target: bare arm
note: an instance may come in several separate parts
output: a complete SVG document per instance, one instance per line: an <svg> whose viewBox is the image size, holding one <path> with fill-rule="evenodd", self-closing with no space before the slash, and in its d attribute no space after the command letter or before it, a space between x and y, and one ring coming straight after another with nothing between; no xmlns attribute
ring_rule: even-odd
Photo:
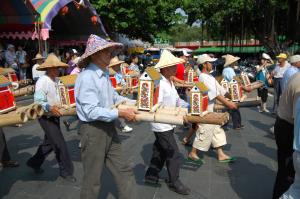
<svg viewBox="0 0 300 199"><path fill-rule="evenodd" d="M218 100L224 104L224 105L230 109L237 109L238 108L236 104L232 102L227 100L224 96L220 95L219 95L215 98Z"/></svg>

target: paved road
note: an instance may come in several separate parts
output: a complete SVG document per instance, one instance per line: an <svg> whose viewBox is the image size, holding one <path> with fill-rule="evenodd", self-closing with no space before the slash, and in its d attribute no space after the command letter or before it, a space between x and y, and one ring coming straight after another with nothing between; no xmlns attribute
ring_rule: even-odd
<svg viewBox="0 0 300 199"><path fill-rule="evenodd" d="M184 135L186 130L179 128L176 129L176 136L181 153L183 163L180 173L182 181L190 187L192 191L191 195L184 197L176 194L168 190L167 186L162 182L160 187L154 187L146 186L143 182L143 177L148 164L152 149L152 145L154 138L148 123L130 124L134 127L134 131L130 134L124 134L120 133L126 157L133 167L139 196L144 199L165 199L169 198L176 199L187 198L192 199L234 199L238 198L249 199L266 199L271 198L272 188L276 172L276 152L273 136L268 133L269 128L274 124L274 117L269 114L259 114L255 108L245 108L241 110L246 128L240 131L228 130L227 135L228 144L225 149L228 154L238 157L237 162L232 164L217 163L215 151L211 151L203 155L205 162L201 167L191 164L184 159L188 152L189 148L185 148L179 141ZM30 169L25 166L26 161L36 150L43 137L43 133L37 121L31 121L20 128L12 127L4 127L10 151L12 157L20 162L21 167L12 169L4 169L0 171L0 198L9 199L34 199L38 198L45 199L49 198L54 199L64 198L65 199L79 199L80 185L82 174L82 166L78 147L79 138L75 129L67 133L63 125L62 129L70 151L75 168L75 175L78 180L75 184L67 184L58 178L58 166L52 153L47 159L43 166L46 172L41 175L35 175ZM116 198L116 191L110 173L105 171L103 177L103 188L99 198ZM165 169L161 174L162 179L167 176Z"/></svg>

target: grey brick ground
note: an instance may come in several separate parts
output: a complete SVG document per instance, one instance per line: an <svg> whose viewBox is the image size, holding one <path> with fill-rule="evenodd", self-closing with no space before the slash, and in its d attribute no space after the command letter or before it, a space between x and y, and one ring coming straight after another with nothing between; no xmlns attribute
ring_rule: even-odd
<svg viewBox="0 0 300 199"><path fill-rule="evenodd" d="M181 153L183 162L181 172L180 171L182 181L191 188L193 194L184 197L169 191L162 179L162 186L157 188L146 186L143 182L143 177L148 164L152 149L152 145L154 138L148 123L132 124L134 131L130 134L120 134L123 143L124 153L133 166L139 196L143 199L165 199L169 198L176 199L184 198L197 199L233 199L237 198L250 199L266 199L271 198L272 189L276 172L276 150L273 136L268 132L274 121L274 117L269 114L262 114L258 113L256 108L246 108L241 109L243 122L247 127L240 131L236 131L232 130L226 131L227 135L228 145L224 148L228 154L238 157L237 163L231 164L222 164L217 162L215 152L211 151L202 155L206 163L200 167L186 162L184 158L187 154L189 149L181 145L180 141L185 134L182 128L176 128L176 136ZM57 164L52 153L43 166L45 173L39 176L34 174L30 169L26 167L25 162L36 150L43 137L43 133L37 121L26 123L22 128L10 127L4 128L12 158L18 160L21 165L19 168L9 169L2 169L0 172L0 198L9 199L34 199L38 198L45 199L58 199L62 198L67 199L75 199L79 198L80 188L80 184L82 176L82 167L80 157L80 152L78 148L79 137L74 129L70 132L66 132L64 126L62 127L75 167L75 175L78 179L75 184L68 184L62 181L58 176ZM116 191L113 181L109 172L105 171L103 177L103 184L102 191L99 198L116 198ZM166 178L166 170L161 173L162 178Z"/></svg>

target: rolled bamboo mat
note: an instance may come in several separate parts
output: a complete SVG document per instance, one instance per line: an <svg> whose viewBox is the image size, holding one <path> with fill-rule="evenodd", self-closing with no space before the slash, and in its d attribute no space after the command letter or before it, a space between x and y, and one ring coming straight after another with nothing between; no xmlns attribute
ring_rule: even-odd
<svg viewBox="0 0 300 199"><path fill-rule="evenodd" d="M5 114L0 115L0 127L8 126L17 124L21 124L27 122L28 120L28 119L25 112L18 113L15 111Z"/></svg>
<svg viewBox="0 0 300 199"><path fill-rule="evenodd" d="M192 123L197 123L210 124L223 125L228 122L229 118L229 114L227 113L220 113L210 112L203 116L204 117L198 116L188 115L186 116L186 120Z"/></svg>
<svg viewBox="0 0 300 199"><path fill-rule="evenodd" d="M35 88L34 85L29 85L31 86L27 86L13 91L14 96L17 97L25 95L28 95L34 93Z"/></svg>

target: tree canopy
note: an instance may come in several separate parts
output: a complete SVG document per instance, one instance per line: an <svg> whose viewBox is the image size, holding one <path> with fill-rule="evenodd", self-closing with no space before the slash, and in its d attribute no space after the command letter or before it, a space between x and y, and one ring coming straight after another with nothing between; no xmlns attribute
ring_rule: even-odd
<svg viewBox="0 0 300 199"><path fill-rule="evenodd" d="M236 38L240 39L255 38L259 39L266 47L275 52L286 49L291 44L300 41L300 1L296 0L200 0L185 0L182 7L188 16L187 24L192 25L197 20L201 20L202 23L206 25L206 28L212 39L232 40Z"/></svg>
<svg viewBox="0 0 300 199"><path fill-rule="evenodd" d="M181 15L175 13L175 10L181 5L180 0L164 0L166 1L158 0L92 0L90 1L94 6L100 15L106 29L112 36L116 33L124 34L132 38L139 38L148 41L152 41L155 35L169 29L176 21Z"/></svg>
<svg viewBox="0 0 300 199"><path fill-rule="evenodd" d="M103 20L104 25L107 31L112 35L116 33L124 34L132 38L139 38L151 42L156 35L162 36L172 41L184 40L188 41L205 39L230 41L248 39L258 39L268 48L276 52L286 48L293 43L300 41L300 0L200 0L125 0L90 0L95 7ZM182 16L174 11L180 7L187 15L186 20L182 20ZM199 27L192 26L196 21Z"/></svg>

